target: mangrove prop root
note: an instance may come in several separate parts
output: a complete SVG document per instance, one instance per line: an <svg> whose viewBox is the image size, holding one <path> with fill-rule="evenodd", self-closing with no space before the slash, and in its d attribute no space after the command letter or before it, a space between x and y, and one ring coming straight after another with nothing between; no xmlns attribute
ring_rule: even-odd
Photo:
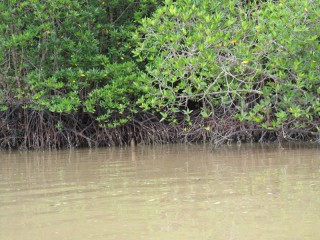
<svg viewBox="0 0 320 240"><path fill-rule="evenodd" d="M7 110L0 113L0 148L7 149L35 149L52 148L56 149L76 147L89 147L120 146L129 145L133 140L138 144L161 144L183 142L187 143L202 142L209 142L214 148L222 144L248 142L265 142L278 140L299 141L311 141L320 143L320 138L319 133L314 130L320 124L319 122L309 126L303 130L284 125L281 129L270 131L265 130L253 123L239 122L235 118L231 117L230 113L205 119L196 114L192 117L192 125L182 120L177 124L173 125L169 123L160 122L158 118L150 114L143 112L139 113L129 122L124 125L114 128L101 128L98 121L96 121L94 116L82 113L68 114L62 114L43 111L28 110L18 106Z"/></svg>

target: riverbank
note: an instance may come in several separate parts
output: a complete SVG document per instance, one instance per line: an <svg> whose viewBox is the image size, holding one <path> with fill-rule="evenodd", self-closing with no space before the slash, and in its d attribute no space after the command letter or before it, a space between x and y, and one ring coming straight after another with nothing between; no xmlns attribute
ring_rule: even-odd
<svg viewBox="0 0 320 240"><path fill-rule="evenodd" d="M182 119L176 124L163 121L158 117L147 112L141 112L133 117L130 121L117 127L111 128L101 126L101 122L97 121L94 115L85 113L63 114L53 113L46 111L38 111L25 109L19 107L15 108L9 108L6 112L1 112L0 139L0 147L3 149L18 149L22 150L33 149L61 149L75 147L99 147L122 146L132 144L155 144L208 142L211 146L216 147L228 143L234 143L257 142L263 143L277 141L287 141L320 143L320 137L313 125L303 130L299 129L291 128L287 125L283 125L281 129L271 130L264 129L257 124L243 121L242 123L231 116L222 115L224 117L214 116L206 119L198 116L195 112L192 118L192 125Z"/></svg>

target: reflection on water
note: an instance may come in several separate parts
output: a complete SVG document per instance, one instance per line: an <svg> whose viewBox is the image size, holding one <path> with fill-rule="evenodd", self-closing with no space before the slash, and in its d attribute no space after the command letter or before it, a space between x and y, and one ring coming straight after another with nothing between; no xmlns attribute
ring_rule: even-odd
<svg viewBox="0 0 320 240"><path fill-rule="evenodd" d="M288 147L282 150L275 146L245 145L239 148L235 146L226 146L211 153L206 146L166 145L162 146L138 146L131 148L87 149L64 151L24 152L0 153L0 240L75 239L212 239L216 240L235 239L239 240L264 239L311 239L318 240L320 235L320 158L319 149L303 147Z"/></svg>

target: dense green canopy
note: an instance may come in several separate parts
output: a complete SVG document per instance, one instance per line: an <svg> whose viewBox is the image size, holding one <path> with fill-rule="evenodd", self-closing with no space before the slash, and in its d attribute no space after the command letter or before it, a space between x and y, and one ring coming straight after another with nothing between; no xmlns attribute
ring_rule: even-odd
<svg viewBox="0 0 320 240"><path fill-rule="evenodd" d="M189 0L167 1L153 0L73 1L65 0L41 1L37 0L5 0L0 3L0 102L2 122L0 129L0 144L4 147L58 147L70 145L106 145L127 143L132 137L141 142L193 141L208 140L217 143L235 140L262 140L280 138L291 140L306 140L319 141L320 109L320 2L310 0L273 1L205 0L199 1Z"/></svg>

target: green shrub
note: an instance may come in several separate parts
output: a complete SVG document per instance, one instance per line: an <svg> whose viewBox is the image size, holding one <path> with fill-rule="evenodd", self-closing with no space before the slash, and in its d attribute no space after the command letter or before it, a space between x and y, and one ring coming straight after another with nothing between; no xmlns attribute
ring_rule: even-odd
<svg viewBox="0 0 320 240"><path fill-rule="evenodd" d="M227 116L232 115L241 122L252 122L266 129L275 130L286 127L300 129L306 128L314 130L320 115L319 95L320 91L319 67L320 57L320 1L261 1L250 4L242 4L243 1L221 1L209 0L199 1L185 0L175 1L167 0L165 6L159 8L151 18L143 19L142 24L135 36L140 43L135 52L140 61L147 61L144 86L149 93L141 97L139 102L142 108L160 110L164 119L176 119L169 117L181 113L187 117L194 107L202 109L200 113L204 119L214 115Z"/></svg>
<svg viewBox="0 0 320 240"><path fill-rule="evenodd" d="M109 118L121 119L124 111L132 113L134 110L132 106L135 98L140 92L133 83L136 79L138 69L132 59L132 50L134 43L131 37L136 21L150 13L156 5L157 1L142 1L138 4L131 0L115 0L111 1L95 0L91 1L79 0L74 1L66 0L41 1L37 0L5 0L0 3L0 75L2 103L3 109L10 105L23 105L27 108L55 113L73 113L82 111L95 114L98 119L105 121ZM123 118L128 120L128 115Z"/></svg>

